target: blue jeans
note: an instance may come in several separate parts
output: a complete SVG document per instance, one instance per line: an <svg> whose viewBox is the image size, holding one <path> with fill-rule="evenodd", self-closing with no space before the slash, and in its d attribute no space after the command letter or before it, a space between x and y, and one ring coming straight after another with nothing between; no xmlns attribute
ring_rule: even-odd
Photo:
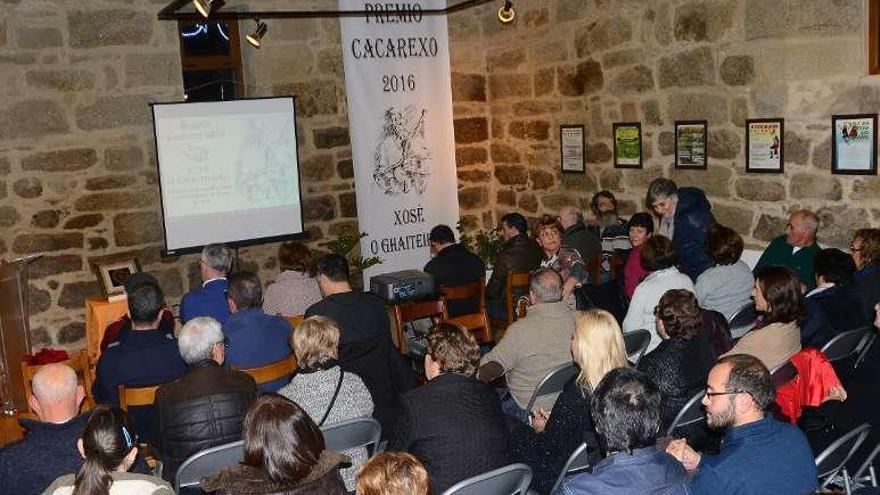
<svg viewBox="0 0 880 495"><path fill-rule="evenodd" d="M501 400L501 407L503 412L508 415L529 426L529 421L530 413L523 408L518 404L510 393L508 389L495 389Z"/></svg>

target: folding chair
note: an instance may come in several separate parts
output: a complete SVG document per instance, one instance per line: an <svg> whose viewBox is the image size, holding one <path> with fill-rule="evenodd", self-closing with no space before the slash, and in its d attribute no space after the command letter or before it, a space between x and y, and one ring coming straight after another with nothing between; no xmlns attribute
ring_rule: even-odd
<svg viewBox="0 0 880 495"><path fill-rule="evenodd" d="M672 437L675 429L697 423L705 419L705 413L702 407L702 399L705 394L705 390L700 390L685 403L672 422L666 432L666 437Z"/></svg>
<svg viewBox="0 0 880 495"><path fill-rule="evenodd" d="M408 355L409 351L405 331L406 324L420 319L429 318L436 322L446 314L445 304L441 298L436 300L409 302L400 303L393 306L393 312L396 325L396 338L400 354L404 355Z"/></svg>
<svg viewBox="0 0 880 495"><path fill-rule="evenodd" d="M874 466L874 461L880 452L880 444L878 444L871 452L855 473L852 478L853 483L864 485L865 482L869 482L871 487L878 487L878 479L875 467Z"/></svg>
<svg viewBox="0 0 880 495"><path fill-rule="evenodd" d="M864 360L867 356L877 337L877 331L872 328L870 328L867 336L864 342L860 344L860 348L858 356L854 365L854 369L859 367Z"/></svg>
<svg viewBox="0 0 880 495"><path fill-rule="evenodd" d="M119 405L122 410L127 411L129 407L148 406L153 405L155 398L155 394L160 385L137 387L127 387L123 384L118 385Z"/></svg>
<svg viewBox="0 0 880 495"><path fill-rule="evenodd" d="M638 329L633 331L624 333L623 338L628 359L636 366L645 353L651 341L651 333L645 329Z"/></svg>
<svg viewBox="0 0 880 495"><path fill-rule="evenodd" d="M754 302L749 302L740 308L733 314L729 320L729 326L732 339L738 339L749 331L753 329L760 315L755 306Z"/></svg>
<svg viewBox="0 0 880 495"><path fill-rule="evenodd" d="M866 348L870 341L874 331L872 326L871 326L843 332L837 335L824 345L821 350L831 362L839 361L857 355ZM858 362L858 356L852 367L846 371L851 373Z"/></svg>
<svg viewBox="0 0 880 495"><path fill-rule="evenodd" d="M851 479L845 465L858 449L869 433L870 427L869 423L864 423L836 440L818 455L815 460L820 484L819 488L823 489L841 477L844 484L844 488L847 495L851 494L852 487Z"/></svg>
<svg viewBox="0 0 880 495"><path fill-rule="evenodd" d="M243 460L243 439L235 442L213 447L196 453L185 460L180 466L174 478L174 489L178 494L182 488L198 486L201 478L213 475L226 468L234 466Z"/></svg>
<svg viewBox="0 0 880 495"><path fill-rule="evenodd" d="M86 350L82 350L68 359L59 363L52 364L63 364L68 366L74 370L78 376L78 381L81 380L85 393L85 397L82 404L82 409L85 410L91 409L95 404L94 398L91 394L93 379L91 367L89 363L88 354ZM32 382L35 375L44 365L29 365L23 361L21 363L21 371L26 399L32 395Z"/></svg>
<svg viewBox="0 0 880 495"><path fill-rule="evenodd" d="M240 371L249 375L254 379L258 386L267 383L287 377L291 377L297 370L297 361L295 355L292 353L281 360L258 367L246 368L239 368L233 365L230 369Z"/></svg>
<svg viewBox="0 0 880 495"><path fill-rule="evenodd" d="M566 383L579 373L580 369L575 363L571 362L562 365L552 370L539 382L526 407L527 412L531 411L537 399L542 396L560 393Z"/></svg>
<svg viewBox="0 0 880 495"><path fill-rule="evenodd" d="M492 341L492 332L485 301L485 278L469 284L454 286L448 286L444 285L440 287L441 298L444 303L444 312L443 319L447 321L452 321L461 325L476 335L478 342L487 343ZM449 312L449 302L460 300L472 300L477 301L477 312L450 317Z"/></svg>
<svg viewBox="0 0 880 495"><path fill-rule="evenodd" d="M381 424L376 420L369 417L363 417L320 427L324 437L326 449L338 452L350 450L361 447L366 447L370 456L378 452L381 433Z"/></svg>
<svg viewBox="0 0 880 495"><path fill-rule="evenodd" d="M791 361L786 361L786 362L770 371L770 375L775 389L795 379L798 375L798 370Z"/></svg>
<svg viewBox="0 0 880 495"><path fill-rule="evenodd" d="M560 474L550 491L548 493L552 494L557 492L557 491L567 476L586 470L590 465L588 458L588 449L586 443L581 443L569 457Z"/></svg>
<svg viewBox="0 0 880 495"><path fill-rule="evenodd" d="M524 464L512 464L456 483L440 495L526 495L532 478L531 468Z"/></svg>

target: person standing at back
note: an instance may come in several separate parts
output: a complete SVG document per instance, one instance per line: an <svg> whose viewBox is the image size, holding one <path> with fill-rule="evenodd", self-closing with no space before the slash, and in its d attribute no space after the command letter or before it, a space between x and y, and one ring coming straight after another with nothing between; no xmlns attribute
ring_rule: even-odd
<svg viewBox="0 0 880 495"><path fill-rule="evenodd" d="M220 244L214 244L203 247L199 264L201 277L203 281L201 288L193 289L182 297L180 307L180 317L183 324L193 318L201 316L209 316L224 324L230 315L226 300L226 292L228 287L227 278L232 266L232 252L227 246Z"/></svg>
<svg viewBox="0 0 880 495"><path fill-rule="evenodd" d="M649 186L646 198L646 203L660 219L659 233L667 237L673 241L684 271L694 282L712 263L705 249L706 234L709 227L715 223L710 204L702 190L692 187L678 188L675 182L665 178L657 178Z"/></svg>

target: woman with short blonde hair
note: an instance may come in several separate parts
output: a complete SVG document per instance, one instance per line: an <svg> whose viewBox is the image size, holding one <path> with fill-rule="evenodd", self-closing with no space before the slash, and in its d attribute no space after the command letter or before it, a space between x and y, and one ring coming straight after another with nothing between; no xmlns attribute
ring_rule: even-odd
<svg viewBox="0 0 880 495"><path fill-rule="evenodd" d="M338 348L340 337L340 332L334 321L324 316L315 315L304 320L293 333L291 343L299 368L312 368L326 362L338 359Z"/></svg>
<svg viewBox="0 0 880 495"><path fill-rule="evenodd" d="M615 318L607 311L596 309L592 309L579 314L576 320L575 331L572 338L572 355L574 360L580 367L580 372L577 378L577 382L582 388L592 391L609 370L628 365L625 347L620 327Z"/></svg>
<svg viewBox="0 0 880 495"><path fill-rule="evenodd" d="M357 495L427 495L429 491L428 475L426 469L418 459L411 454L402 452L380 452L369 460L359 472L357 480Z"/></svg>

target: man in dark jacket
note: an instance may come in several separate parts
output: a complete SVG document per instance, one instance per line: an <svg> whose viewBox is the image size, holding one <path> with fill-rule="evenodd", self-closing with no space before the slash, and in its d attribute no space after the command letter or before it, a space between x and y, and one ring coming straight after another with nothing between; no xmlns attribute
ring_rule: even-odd
<svg viewBox="0 0 880 495"><path fill-rule="evenodd" d="M582 213L576 207L568 205L561 208L559 212L558 219L564 230L562 238L562 246L577 250L583 260L587 262L602 252L602 246L599 237L585 225Z"/></svg>
<svg viewBox="0 0 880 495"><path fill-rule="evenodd" d="M383 301L374 295L360 291L352 290L349 280L350 274L346 259L340 255L332 254L324 257L316 264L316 278L324 299L308 308L305 313L305 317L316 315L326 316L336 322L340 331L338 355L339 365L344 371L354 373L360 376L371 395L374 405L373 417L381 423L383 438L390 435L396 415L398 396L414 385L414 379L394 347L391 339L388 315Z"/></svg>
<svg viewBox="0 0 880 495"><path fill-rule="evenodd" d="M223 368L225 357L224 336L219 322L209 317L198 317L191 320L181 329L178 340L180 355L189 367L186 374L173 382L163 385L157 390L155 403L158 420L156 451L163 464L162 474L165 479L171 481L184 460L193 454L211 447L239 440L242 433L242 421L257 392L254 379L244 373Z"/></svg>
<svg viewBox="0 0 880 495"><path fill-rule="evenodd" d="M695 281L700 274L713 264L705 247L707 229L716 222L711 212L711 206L703 191L697 188L687 187L679 189L674 181L664 178L657 178L649 185L646 202L660 219L660 228L659 233L673 240L678 258L688 276Z"/></svg>
<svg viewBox="0 0 880 495"><path fill-rule="evenodd" d="M491 277L486 287L487 303L487 309L490 317L502 319L507 319L507 312L505 304L505 292L507 276L510 271L531 271L539 266L543 257L543 251L527 236L528 225L526 220L520 213L508 213L501 218L501 232L505 241L495 263ZM525 294L525 290L522 294L514 294L514 298Z"/></svg>
<svg viewBox="0 0 880 495"><path fill-rule="evenodd" d="M850 256L837 248L827 248L819 251L815 259L814 269L817 287L805 295L804 301L807 317L800 329L802 347L813 347L820 349L837 334L847 331L869 326L872 322L866 317L858 292L852 285L855 264Z"/></svg>
<svg viewBox="0 0 880 495"><path fill-rule="evenodd" d="M424 271L433 276L435 287L464 285L478 281L485 276L485 265L479 257L469 251L464 245L455 243L455 239L452 229L445 225L438 225L430 231L429 240L432 258L425 266ZM449 301L448 311L451 317L477 312L477 301L459 300Z"/></svg>
<svg viewBox="0 0 880 495"><path fill-rule="evenodd" d="M429 475L431 493L440 494L457 482L508 464L508 434L499 398L492 387L476 380L475 375L479 362L480 351L474 335L448 323L438 325L429 333L425 361L425 371L428 383L405 394L401 400L401 411L393 438L388 447L388 451L405 451L411 453L423 463Z"/></svg>

